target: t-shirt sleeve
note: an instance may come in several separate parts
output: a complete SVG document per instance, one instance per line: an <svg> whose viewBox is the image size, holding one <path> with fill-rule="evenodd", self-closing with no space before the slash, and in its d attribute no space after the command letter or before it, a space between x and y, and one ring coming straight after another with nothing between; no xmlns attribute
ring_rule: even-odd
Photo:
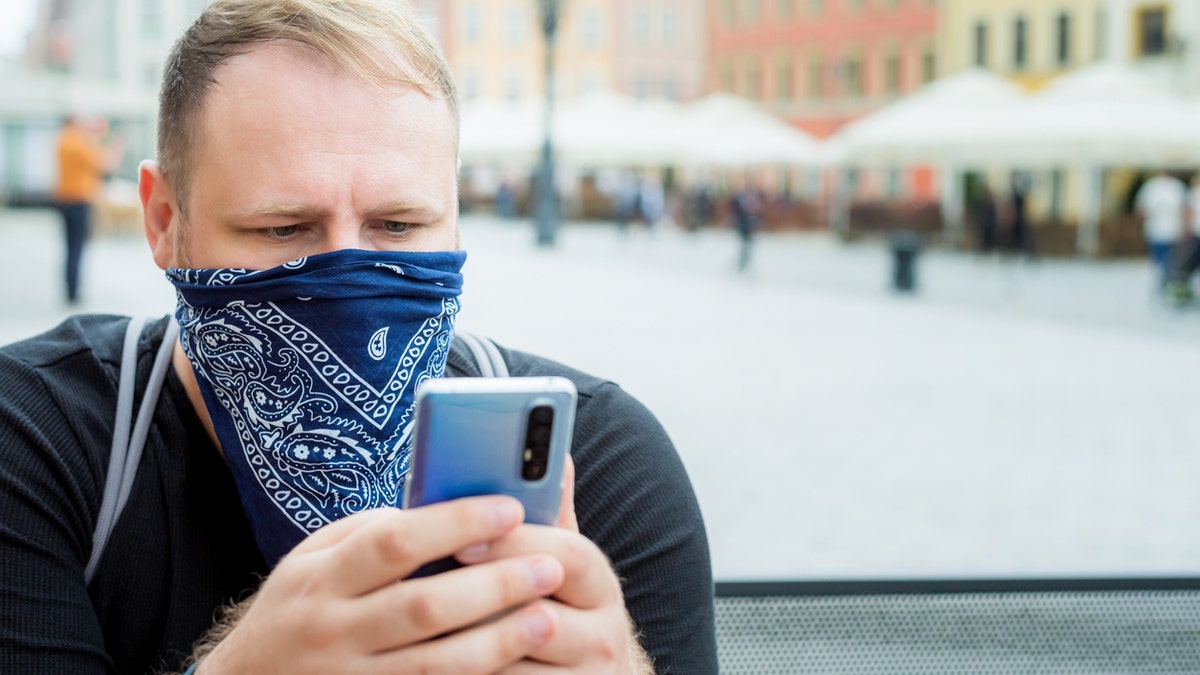
<svg viewBox="0 0 1200 675"><path fill-rule="evenodd" d="M663 427L642 404L611 382L582 392L572 454L576 463L576 506L581 532L599 545L609 556L621 580L627 606L657 673L717 673L711 566L707 538L698 504L681 460Z"/></svg>
<svg viewBox="0 0 1200 675"><path fill-rule="evenodd" d="M97 499L94 477L97 467L90 466L66 416L45 385L37 368L0 352L0 571L0 595L4 604L0 616L0 672L31 674L54 673L105 674L111 662L105 651L102 632L84 582L83 569L89 552L94 508L88 506Z"/></svg>

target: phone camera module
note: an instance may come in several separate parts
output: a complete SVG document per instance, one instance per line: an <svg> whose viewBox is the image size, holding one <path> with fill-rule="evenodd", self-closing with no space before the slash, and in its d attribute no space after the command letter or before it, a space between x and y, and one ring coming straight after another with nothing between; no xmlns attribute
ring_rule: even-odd
<svg viewBox="0 0 1200 675"><path fill-rule="evenodd" d="M542 479L546 475L549 458L549 444L554 414L553 409L548 406L536 406L530 412L527 427L525 442L525 451L523 455L522 476L525 480L534 481Z"/></svg>

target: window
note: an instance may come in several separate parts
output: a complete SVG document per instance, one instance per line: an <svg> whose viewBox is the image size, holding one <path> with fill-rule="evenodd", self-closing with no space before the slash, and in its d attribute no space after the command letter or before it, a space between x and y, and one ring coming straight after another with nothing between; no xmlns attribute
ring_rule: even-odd
<svg viewBox="0 0 1200 675"><path fill-rule="evenodd" d="M679 13L673 8L666 8L663 13L662 20L663 24L662 27L664 44L674 46L679 44L681 35Z"/></svg>
<svg viewBox="0 0 1200 675"><path fill-rule="evenodd" d="M754 24L758 23L761 15L761 8L760 6L761 0L744 0L746 22L749 24Z"/></svg>
<svg viewBox="0 0 1200 675"><path fill-rule="evenodd" d="M932 82L936 77L936 47L931 43L926 43L922 53L921 68L921 83L926 84Z"/></svg>
<svg viewBox="0 0 1200 675"><path fill-rule="evenodd" d="M900 93L902 73L902 63L900 54L895 46L888 47L885 59L885 94L889 96L894 96Z"/></svg>
<svg viewBox="0 0 1200 675"><path fill-rule="evenodd" d="M662 96L667 99L677 101L680 99L680 90L679 83L673 78L668 77L662 81Z"/></svg>
<svg viewBox="0 0 1200 675"><path fill-rule="evenodd" d="M729 57L724 57L719 67L719 76L720 90L725 93L733 94L735 91L735 77L733 65Z"/></svg>
<svg viewBox="0 0 1200 675"><path fill-rule="evenodd" d="M1167 50L1167 9L1164 7L1142 8L1137 14L1138 55L1143 57L1164 55Z"/></svg>
<svg viewBox="0 0 1200 675"><path fill-rule="evenodd" d="M524 96L522 74L519 72L511 72L506 76L505 91L505 96L510 101L518 101Z"/></svg>
<svg viewBox="0 0 1200 675"><path fill-rule="evenodd" d="M473 44L479 42L482 38L482 28L483 20L481 7L476 3L471 3L465 6L464 11L463 31L464 41L469 44Z"/></svg>
<svg viewBox="0 0 1200 675"><path fill-rule="evenodd" d="M721 5L721 16L722 22L725 27L731 27L735 25L736 21L736 11L734 3L734 0L722 0Z"/></svg>
<svg viewBox="0 0 1200 675"><path fill-rule="evenodd" d="M821 14L824 9L824 4L823 0L808 0L808 10L810 14L816 16Z"/></svg>
<svg viewBox="0 0 1200 675"><path fill-rule="evenodd" d="M791 58L786 53L778 57L776 72L775 95L777 100L782 101L788 101L792 99L794 95L793 88L793 74Z"/></svg>
<svg viewBox="0 0 1200 675"><path fill-rule="evenodd" d="M808 90L809 96L813 99L819 99L823 97L824 93L823 62L819 53L815 52L809 55L808 68Z"/></svg>
<svg viewBox="0 0 1200 675"><path fill-rule="evenodd" d="M637 99L645 99L650 96L651 88L649 78L645 76L640 76L635 79L634 90L634 97Z"/></svg>
<svg viewBox="0 0 1200 675"><path fill-rule="evenodd" d="M745 97L752 100L757 100L761 94L761 89L760 85L761 79L761 73L759 63L755 57L751 57L747 62L746 69Z"/></svg>
<svg viewBox="0 0 1200 675"><path fill-rule="evenodd" d="M1028 65L1028 20L1024 17L1019 17L1014 20L1013 47L1013 67L1017 70L1024 70Z"/></svg>
<svg viewBox="0 0 1200 675"><path fill-rule="evenodd" d="M863 0L845 0L846 8L851 12L859 12L862 8Z"/></svg>
<svg viewBox="0 0 1200 675"><path fill-rule="evenodd" d="M519 8L509 8L505 14L505 38L508 45L513 46L522 46L527 40L526 34L527 24L526 15L523 9Z"/></svg>
<svg viewBox="0 0 1200 675"><path fill-rule="evenodd" d="M1096 60L1101 60L1107 56L1108 48L1108 16L1104 8L1099 8L1096 13L1095 38L1095 51L1094 56Z"/></svg>
<svg viewBox="0 0 1200 675"><path fill-rule="evenodd" d="M794 10L794 4L793 0L777 0L776 5L776 16L780 19L790 19Z"/></svg>
<svg viewBox="0 0 1200 675"><path fill-rule="evenodd" d="M1072 47L1071 40L1071 17L1068 13L1064 12L1059 14L1056 20L1056 63L1060 66L1068 66L1071 62L1071 51Z"/></svg>
<svg viewBox="0 0 1200 675"><path fill-rule="evenodd" d="M581 44L588 49L598 49L602 44L602 18L600 14L597 10L592 9L585 12L581 24Z"/></svg>
<svg viewBox="0 0 1200 675"><path fill-rule="evenodd" d="M863 65L861 55L856 52L852 52L845 60L842 67L843 71L842 74L845 94L849 96L858 97L864 94L863 87L864 83L863 78Z"/></svg>
<svg viewBox="0 0 1200 675"><path fill-rule="evenodd" d="M634 30L635 38L638 44L645 45L649 44L651 40L650 17L650 13L648 9L640 8L636 12L634 18Z"/></svg>
<svg viewBox="0 0 1200 675"><path fill-rule="evenodd" d="M470 69L464 74L462 91L464 100L473 101L481 96L481 77L479 72L475 69Z"/></svg>
<svg viewBox="0 0 1200 675"><path fill-rule="evenodd" d="M980 21L975 24L974 31L974 65L980 67L987 67L988 63L988 26L984 21Z"/></svg>
<svg viewBox="0 0 1200 675"><path fill-rule="evenodd" d="M163 19L161 5L159 0L142 0L141 7L142 36L146 38L158 38L162 33L162 25Z"/></svg>

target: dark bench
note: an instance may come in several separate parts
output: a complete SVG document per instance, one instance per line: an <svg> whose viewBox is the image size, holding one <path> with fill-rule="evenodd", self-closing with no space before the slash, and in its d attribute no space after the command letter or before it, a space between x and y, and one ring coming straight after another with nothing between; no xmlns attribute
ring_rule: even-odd
<svg viewBox="0 0 1200 675"><path fill-rule="evenodd" d="M1003 675L1020 673L1089 675L1146 673L1200 674L1200 578L1154 579L1063 579L795 582L717 582L716 587L717 635L721 673L764 675L806 673Z"/></svg>

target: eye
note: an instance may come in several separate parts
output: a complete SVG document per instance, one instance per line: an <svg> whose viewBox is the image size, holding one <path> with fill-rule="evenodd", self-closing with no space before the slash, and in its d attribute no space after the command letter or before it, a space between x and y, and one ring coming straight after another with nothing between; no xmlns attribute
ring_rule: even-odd
<svg viewBox="0 0 1200 675"><path fill-rule="evenodd" d="M409 223L394 221L383 221L382 226L385 231L391 234L401 234L407 231L412 225Z"/></svg>
<svg viewBox="0 0 1200 675"><path fill-rule="evenodd" d="M280 238L286 238L296 233L299 229L299 225L287 225L289 226L274 227L270 229L270 232L273 237Z"/></svg>

